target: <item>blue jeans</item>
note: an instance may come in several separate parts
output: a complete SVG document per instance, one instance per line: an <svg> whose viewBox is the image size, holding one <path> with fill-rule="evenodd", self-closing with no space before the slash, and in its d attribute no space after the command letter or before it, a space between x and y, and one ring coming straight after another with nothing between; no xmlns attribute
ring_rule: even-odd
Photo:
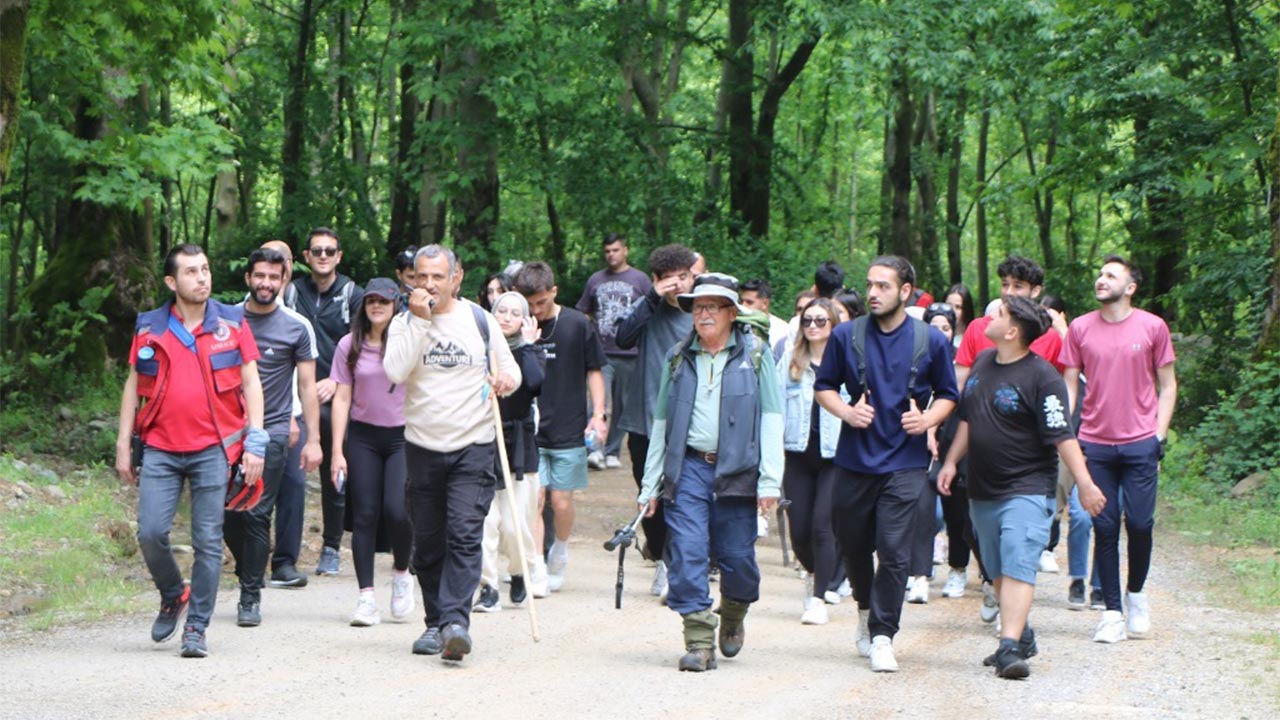
<svg viewBox="0 0 1280 720"><path fill-rule="evenodd" d="M1080 441L1090 474L1106 498L1106 507L1093 520L1095 535L1094 558L1107 610L1122 610L1118 547L1122 511L1128 541L1129 571L1127 586L1130 592L1142 592L1149 569L1152 549L1152 535L1158 480L1159 444L1153 435L1150 439L1119 445L1109 445Z"/></svg>
<svg viewBox="0 0 1280 720"><path fill-rule="evenodd" d="M685 459L672 501L664 501L665 518L667 523L668 579L669 584L668 607L682 615L709 609L712 605L708 576L710 557L713 553L720 569L721 596L744 603L754 603L759 597L760 572L756 562L754 547L757 537L756 500L748 497L717 497L715 493L715 466L690 453Z"/></svg>
<svg viewBox="0 0 1280 720"><path fill-rule="evenodd" d="M301 545L305 508L306 474L300 467L301 451L307 440L309 431L300 415L297 419L300 432L297 443L287 452L284 473L276 498L275 531L275 544L270 568L274 571L285 565L297 566Z"/></svg>
<svg viewBox="0 0 1280 720"><path fill-rule="evenodd" d="M1078 488L1072 487L1067 508L1069 525L1068 536L1068 553L1069 573L1072 579L1083 579L1088 575L1089 561L1089 549L1092 533L1093 521L1088 512L1084 510L1079 500Z"/></svg>
<svg viewBox="0 0 1280 720"><path fill-rule="evenodd" d="M608 437L603 453L605 456L620 457L624 431L617 426L617 419L622 416L627 395L635 378L636 356L611 356L602 371L608 407L607 411L609 416Z"/></svg>
<svg viewBox="0 0 1280 720"><path fill-rule="evenodd" d="M182 491L184 480L190 480L191 510L191 542L194 552L191 585L191 597L187 623L202 630L208 626L215 606L222 560L222 528L228 478L227 458L219 444L200 451L188 453L170 453L150 447L145 448L139 482L138 521L138 542L154 583L165 600L175 599L183 593L183 577L171 550L169 535Z"/></svg>

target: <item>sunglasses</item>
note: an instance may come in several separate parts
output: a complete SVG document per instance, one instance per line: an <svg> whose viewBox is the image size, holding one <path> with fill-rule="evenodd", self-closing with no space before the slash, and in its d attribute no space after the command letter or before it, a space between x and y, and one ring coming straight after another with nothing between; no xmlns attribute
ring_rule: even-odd
<svg viewBox="0 0 1280 720"><path fill-rule="evenodd" d="M313 256L320 257L320 256L335 257L340 251L337 246L321 246L321 247L308 248L308 253Z"/></svg>
<svg viewBox="0 0 1280 720"><path fill-rule="evenodd" d="M801 318L800 323L801 327L815 326L819 328L825 327L829 321L828 317L822 316L810 317L806 316Z"/></svg>
<svg viewBox="0 0 1280 720"><path fill-rule="evenodd" d="M936 302L929 305L926 312L937 312L941 313L954 312L954 307L947 303L938 303Z"/></svg>

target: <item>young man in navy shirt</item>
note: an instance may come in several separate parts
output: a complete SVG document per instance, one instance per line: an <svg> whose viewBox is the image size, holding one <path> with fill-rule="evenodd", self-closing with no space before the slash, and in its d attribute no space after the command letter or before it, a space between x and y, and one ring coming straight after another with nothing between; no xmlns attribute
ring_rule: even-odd
<svg viewBox="0 0 1280 720"><path fill-rule="evenodd" d="M869 316L837 326L829 341L815 383L815 398L823 408L844 420L834 461L841 471L832 498L834 529L853 578L860 619L858 651L869 658L872 671L895 672L898 668L892 645L899 623L907 576L915 505L927 481L929 457L925 432L944 421L955 406L958 396L948 342L941 332L905 314L915 288L915 271L903 257L884 256L874 259L867 270L866 294ZM865 327L864 378L854 346L855 327ZM916 333L928 333L928 341L911 377ZM853 406L840 399L839 389L842 384L857 401ZM880 563L872 579L870 553L876 551Z"/></svg>

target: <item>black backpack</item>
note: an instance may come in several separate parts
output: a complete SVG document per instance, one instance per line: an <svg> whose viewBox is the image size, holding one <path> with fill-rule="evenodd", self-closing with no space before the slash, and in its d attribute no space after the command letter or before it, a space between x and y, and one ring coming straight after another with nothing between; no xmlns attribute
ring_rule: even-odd
<svg viewBox="0 0 1280 720"><path fill-rule="evenodd" d="M851 345L857 366L857 377L862 386L857 392L850 392L850 396L856 400L862 396L866 389L866 347L868 327L870 316L864 315L852 321ZM908 315L906 321L912 324L913 331L912 352L907 389L908 397L914 397L915 383L922 359L927 355L928 351L930 326L920 320Z"/></svg>

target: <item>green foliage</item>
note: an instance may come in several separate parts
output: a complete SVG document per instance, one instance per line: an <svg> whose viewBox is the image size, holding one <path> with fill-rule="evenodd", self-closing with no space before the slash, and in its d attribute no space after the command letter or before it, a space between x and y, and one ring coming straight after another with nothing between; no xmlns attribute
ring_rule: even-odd
<svg viewBox="0 0 1280 720"><path fill-rule="evenodd" d="M53 401L75 390L78 378L76 361L82 339L91 325L105 325L106 319L99 311L114 290L114 286L87 288L74 310L67 302L58 303L49 309L42 322L31 322L36 316L30 302L25 301L12 319L17 324L24 324L35 329L32 337L26 339L27 350L20 355L11 350L6 351L0 362L0 388L10 402L33 396Z"/></svg>

